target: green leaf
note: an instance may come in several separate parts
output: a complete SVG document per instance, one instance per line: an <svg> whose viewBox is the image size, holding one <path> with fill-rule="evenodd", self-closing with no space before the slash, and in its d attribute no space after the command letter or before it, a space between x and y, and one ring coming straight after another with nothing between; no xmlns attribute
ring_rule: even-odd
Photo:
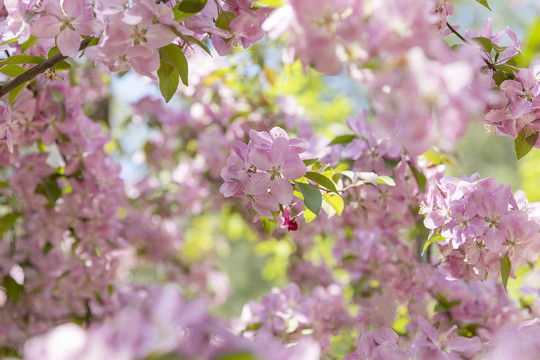
<svg viewBox="0 0 540 360"><path fill-rule="evenodd" d="M60 189L54 176L49 176L48 178L44 179L42 183L38 184L36 188L35 193L44 195L49 201L48 208L54 207L57 199L61 196L62 192Z"/></svg>
<svg viewBox="0 0 540 360"><path fill-rule="evenodd" d="M427 180L424 174L419 170L413 166L408 162L414 177L418 185L420 193L425 193Z"/></svg>
<svg viewBox="0 0 540 360"><path fill-rule="evenodd" d="M230 22L236 18L236 16L234 13L227 11L221 11L219 14L217 20L216 18L215 26L224 30L226 30L231 31L230 24Z"/></svg>
<svg viewBox="0 0 540 360"><path fill-rule="evenodd" d="M60 52L58 48L55 46L51 48L48 53L47 57L49 58L55 55Z"/></svg>
<svg viewBox="0 0 540 360"><path fill-rule="evenodd" d="M86 48L87 48L98 45L99 44L99 40L100 40L98 37L94 37L88 44Z"/></svg>
<svg viewBox="0 0 540 360"><path fill-rule="evenodd" d="M251 331L255 331L261 328L263 324L262 322L256 322L258 323L254 323L247 326L246 327L242 332Z"/></svg>
<svg viewBox="0 0 540 360"><path fill-rule="evenodd" d="M4 45L16 42L18 41L18 39L16 36L15 38L9 39L0 43L0 45Z"/></svg>
<svg viewBox="0 0 540 360"><path fill-rule="evenodd" d="M504 82L506 79L506 75L504 71L500 69L498 69L492 76L497 86L500 86L502 82Z"/></svg>
<svg viewBox="0 0 540 360"><path fill-rule="evenodd" d="M187 86L188 84L188 64L185 56L183 52L180 47L174 44L170 44L166 46L159 49L161 59L170 65L172 65L181 78L183 83Z"/></svg>
<svg viewBox="0 0 540 360"><path fill-rule="evenodd" d="M186 359L178 354L174 353L169 353L167 354L152 354L149 356L144 359L146 360L186 360Z"/></svg>
<svg viewBox="0 0 540 360"><path fill-rule="evenodd" d="M56 71L62 71L71 69L71 65L67 62L66 61L62 61L54 65L55 72Z"/></svg>
<svg viewBox="0 0 540 360"><path fill-rule="evenodd" d="M505 46L500 46L494 43L492 43L493 50L495 50L495 52L500 53L504 51L509 47Z"/></svg>
<svg viewBox="0 0 540 360"><path fill-rule="evenodd" d="M475 0L479 3L484 6L491 11L491 10L488 4L487 0Z"/></svg>
<svg viewBox="0 0 540 360"><path fill-rule="evenodd" d="M392 186L396 186L396 184L393 178L392 178L389 176L383 175L378 177L378 183L386 184L387 185Z"/></svg>
<svg viewBox="0 0 540 360"><path fill-rule="evenodd" d="M269 219L261 216L260 218L262 222L263 228L268 235L271 236L277 226L277 221L274 219Z"/></svg>
<svg viewBox="0 0 540 360"><path fill-rule="evenodd" d="M192 36L186 36L187 39L195 43L204 50L212 57L211 51L209 49L206 45L196 38Z"/></svg>
<svg viewBox="0 0 540 360"><path fill-rule="evenodd" d="M46 59L42 56L20 55L13 55L6 59L4 59L0 60L0 66L3 66L9 64L38 64L44 61Z"/></svg>
<svg viewBox="0 0 540 360"><path fill-rule="evenodd" d="M533 133L525 136L525 132L522 130L518 135L514 142L515 142L515 149L518 161L530 152L537 140L538 136L538 132Z"/></svg>
<svg viewBox="0 0 540 360"><path fill-rule="evenodd" d="M353 289L353 300L356 300L360 294L360 292L366 282L367 282L368 278L367 276L363 276L354 284Z"/></svg>
<svg viewBox="0 0 540 360"><path fill-rule="evenodd" d="M64 101L64 96L62 92L49 88L51 89L49 89L52 95L54 100L59 102Z"/></svg>
<svg viewBox="0 0 540 360"><path fill-rule="evenodd" d="M17 219L19 218L20 214L16 213L9 213L0 218L0 238L2 237L5 232L11 229L14 225Z"/></svg>
<svg viewBox="0 0 540 360"><path fill-rule="evenodd" d="M338 193L337 189L335 185L332 181L332 180L325 176L319 173L315 172L307 172L305 175L306 178L311 180L321 185L327 189L332 191L336 193Z"/></svg>
<svg viewBox="0 0 540 360"><path fill-rule="evenodd" d="M7 65L1 68L0 67L0 72L10 77L16 77L20 75L26 71L25 69L18 65Z"/></svg>
<svg viewBox="0 0 540 360"><path fill-rule="evenodd" d="M337 214L341 216L342 213L344 208L344 202L342 197L341 196L332 194L324 199L328 204L330 204Z"/></svg>
<svg viewBox="0 0 540 360"><path fill-rule="evenodd" d="M304 199L304 206L311 211L316 215L318 215L320 211L322 203L322 196L320 190L313 186L313 185L302 183L295 181L295 185L298 190L303 195Z"/></svg>
<svg viewBox="0 0 540 360"><path fill-rule="evenodd" d="M42 253L43 251L43 255L47 255L53 248L53 245L49 242L47 240L47 242L44 247Z"/></svg>
<svg viewBox="0 0 540 360"><path fill-rule="evenodd" d="M349 143L357 137L354 135L342 135L334 138L328 145L329 146L339 144L347 144Z"/></svg>
<svg viewBox="0 0 540 360"><path fill-rule="evenodd" d="M177 9L178 7L178 10L185 13L194 14L198 13L204 9L204 8L207 4L207 0L182 0L182 2L178 4Z"/></svg>
<svg viewBox="0 0 540 360"><path fill-rule="evenodd" d="M166 102L169 102L176 92L179 84L179 76L173 66L169 64L162 60L161 65L157 72L159 80L159 87L162 95Z"/></svg>
<svg viewBox="0 0 540 360"><path fill-rule="evenodd" d="M504 257L500 259L501 271L501 278L505 291L507 291L507 286L508 280L511 270L511 262L509 258L508 253L506 253Z"/></svg>
<svg viewBox="0 0 540 360"><path fill-rule="evenodd" d="M24 88L29 84L29 81L20 85L14 89L9 92L9 103L12 104L16 99Z"/></svg>
<svg viewBox="0 0 540 360"><path fill-rule="evenodd" d="M3 280L3 286L6 291L7 296L9 301L13 303L17 303L20 297L20 295L23 289L23 285L17 283L10 275L6 275Z"/></svg>
<svg viewBox="0 0 540 360"><path fill-rule="evenodd" d="M260 359L256 357L250 353L246 352L236 352L238 353L234 353L220 356L214 359L217 360L258 360Z"/></svg>
<svg viewBox="0 0 540 360"><path fill-rule="evenodd" d="M429 246L429 245L433 243L438 242L445 240L445 239L442 235L438 234L433 234L426 242L424 245L423 249L422 254L423 255Z"/></svg>
<svg viewBox="0 0 540 360"><path fill-rule="evenodd" d="M265 7L276 8L281 6L284 4L284 0L259 0L252 4L256 7Z"/></svg>
<svg viewBox="0 0 540 360"><path fill-rule="evenodd" d="M303 160L304 164L307 166L308 166L312 165L318 161L318 158L314 158L316 159L309 159Z"/></svg>
<svg viewBox="0 0 540 360"><path fill-rule="evenodd" d="M473 40L479 44L486 52L490 53L493 47L493 43L492 42L489 38L483 37L475 37L471 40Z"/></svg>
<svg viewBox="0 0 540 360"><path fill-rule="evenodd" d="M383 161L386 168L386 169L390 170L394 168L400 163L401 159L396 160L385 158L387 157L383 157Z"/></svg>
<svg viewBox="0 0 540 360"><path fill-rule="evenodd" d="M307 223L309 223L315 219L317 215L308 209L304 209L303 215L306 222Z"/></svg>
<svg viewBox="0 0 540 360"><path fill-rule="evenodd" d="M438 165L442 163L442 157L441 153L438 152L433 150L429 150L422 154L427 160L436 165Z"/></svg>

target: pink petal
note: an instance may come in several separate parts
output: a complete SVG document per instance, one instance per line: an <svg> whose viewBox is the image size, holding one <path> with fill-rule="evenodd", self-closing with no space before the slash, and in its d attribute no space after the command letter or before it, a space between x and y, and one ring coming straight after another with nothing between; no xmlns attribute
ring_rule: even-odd
<svg viewBox="0 0 540 360"><path fill-rule="evenodd" d="M297 154L293 153L289 153L286 158L281 168L282 175L287 179L291 180L295 180L300 178L304 176L307 172L307 168L304 163Z"/></svg>
<svg viewBox="0 0 540 360"><path fill-rule="evenodd" d="M271 164L280 166L284 162L288 152L289 148L287 139L283 137L278 137L272 142L271 157Z"/></svg>
<svg viewBox="0 0 540 360"><path fill-rule="evenodd" d="M79 51L80 43L80 38L79 34L75 31L69 28L65 28L65 29L61 31L57 38L57 44L58 48L63 55L70 57L75 57Z"/></svg>
<svg viewBox="0 0 540 360"><path fill-rule="evenodd" d="M257 168L257 169L265 171L270 169L272 166L272 164L270 160L270 154L266 151L258 149L253 149L249 154L249 162Z"/></svg>
<svg viewBox="0 0 540 360"><path fill-rule="evenodd" d="M504 240L504 237L502 231L494 227L490 227L486 232L484 239L484 242L489 251L495 252L499 251Z"/></svg>
<svg viewBox="0 0 540 360"><path fill-rule="evenodd" d="M452 339L448 342L448 350L457 352L465 356L470 357L480 351L482 346L480 341L478 337L467 338L459 336Z"/></svg>
<svg viewBox="0 0 540 360"><path fill-rule="evenodd" d="M226 42L219 36L211 36L212 44L220 56L225 56L229 53L230 49L230 44Z"/></svg>
<svg viewBox="0 0 540 360"><path fill-rule="evenodd" d="M268 189L270 185L271 181L271 175L267 173L253 173L247 182L245 191L249 194L253 195L257 195L265 193Z"/></svg>
<svg viewBox="0 0 540 360"><path fill-rule="evenodd" d="M271 211L279 211L279 205L276 199L272 196L268 194L262 194L254 197L253 208L256 211L261 215L268 218L272 218Z"/></svg>
<svg viewBox="0 0 540 360"><path fill-rule="evenodd" d="M276 178L270 182L270 189L273 195L278 201L280 203L284 205L290 204L292 202L293 194L293 190L292 186L288 180L281 178Z"/></svg>
<svg viewBox="0 0 540 360"><path fill-rule="evenodd" d="M140 74L147 76L150 78L154 79L156 78L153 73L158 70L160 64L160 60L158 50L154 49L144 46L136 46L128 50L128 56L130 59L133 69Z"/></svg>
<svg viewBox="0 0 540 360"><path fill-rule="evenodd" d="M154 48L159 48L169 44L176 39L176 34L167 26L159 24L154 24L149 27L145 35L145 38L149 46L156 47Z"/></svg>
<svg viewBox="0 0 540 360"><path fill-rule="evenodd" d="M75 18L81 14L82 6L84 2L80 0L63 0L61 3L62 9L65 14L70 18Z"/></svg>
<svg viewBox="0 0 540 360"><path fill-rule="evenodd" d="M90 36L94 35L97 29L97 25L95 19L81 16L79 16L71 22L71 24L77 32L81 35Z"/></svg>
<svg viewBox="0 0 540 360"><path fill-rule="evenodd" d="M417 320L419 326L421 330L427 337L430 340L436 345L439 341L439 335L436 329L422 317L418 316Z"/></svg>
<svg viewBox="0 0 540 360"><path fill-rule="evenodd" d="M52 16L42 16L31 23L31 34L42 39L48 39L53 38L57 35L60 30L61 25L56 17Z"/></svg>
<svg viewBox="0 0 540 360"><path fill-rule="evenodd" d="M241 188L240 190L241 185L239 181L233 180L231 181L227 181L222 184L220 188L220 192L223 196L227 198L233 196L235 196L240 192Z"/></svg>

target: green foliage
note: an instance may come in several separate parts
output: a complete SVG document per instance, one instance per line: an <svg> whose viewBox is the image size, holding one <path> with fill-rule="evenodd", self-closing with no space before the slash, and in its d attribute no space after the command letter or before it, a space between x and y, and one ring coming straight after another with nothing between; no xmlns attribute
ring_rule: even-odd
<svg viewBox="0 0 540 360"><path fill-rule="evenodd" d="M188 64L184 54L181 48L174 44L169 44L159 49L159 53L162 60L170 65L172 65L177 73L179 74L182 81L187 87L188 83Z"/></svg>
<svg viewBox="0 0 540 360"><path fill-rule="evenodd" d="M236 353L220 356L214 360L259 360L259 358L247 352L240 352Z"/></svg>
<svg viewBox="0 0 540 360"><path fill-rule="evenodd" d="M201 11L206 6L207 2L207 0L183 0L178 4L177 9L185 13L195 14Z"/></svg>
<svg viewBox="0 0 540 360"><path fill-rule="evenodd" d="M471 40L473 40L479 44L485 51L489 53L491 52L493 48L493 44L491 40L485 37L475 37Z"/></svg>
<svg viewBox="0 0 540 360"><path fill-rule="evenodd" d="M508 253L506 253L504 257L500 259L501 273L501 278L505 291L507 290L507 286L508 280L511 270L511 262L509 258Z"/></svg>
<svg viewBox="0 0 540 360"><path fill-rule="evenodd" d="M159 87L162 95L165 101L169 102L176 92L179 84L179 76L173 66L162 60L161 61L161 65L157 72L159 80Z"/></svg>
<svg viewBox="0 0 540 360"><path fill-rule="evenodd" d="M438 242L445 240L445 238L441 235L438 233L434 234L425 242L425 243L423 247L422 254L423 255L429 246L430 245L433 243Z"/></svg>
<svg viewBox="0 0 540 360"><path fill-rule="evenodd" d="M491 11L491 8L490 8L487 0L474 0L476 1L484 6Z"/></svg>
<svg viewBox="0 0 540 360"><path fill-rule="evenodd" d="M277 221L274 219L269 219L264 217L260 217L263 227L263 228L268 235L271 236L277 226Z"/></svg>
<svg viewBox="0 0 540 360"><path fill-rule="evenodd" d="M304 200L304 206L316 215L318 215L320 211L322 203L322 196L320 190L312 185L299 182L295 182L295 186L302 195Z"/></svg>
<svg viewBox="0 0 540 360"><path fill-rule="evenodd" d="M332 180L326 176L322 174L315 172L308 171L305 175L306 178L324 187L325 188L338 194L337 188Z"/></svg>
<svg viewBox="0 0 540 360"><path fill-rule="evenodd" d="M42 183L38 184L35 190L35 193L44 195L49 202L46 207L53 208L57 200L62 194L62 190L60 189L56 180L56 175L52 175L44 179Z"/></svg>
<svg viewBox="0 0 540 360"><path fill-rule="evenodd" d="M537 140L538 136L538 131L531 134L528 134L523 131L521 131L518 135L514 142L515 144L515 149L518 161L530 152Z"/></svg>
<svg viewBox="0 0 540 360"><path fill-rule="evenodd" d="M347 144L349 143L357 137L354 135L342 135L336 137L328 144L329 146L337 144Z"/></svg>
<svg viewBox="0 0 540 360"><path fill-rule="evenodd" d="M221 11L218 16L215 23L216 27L220 28L224 30L231 31L230 24L230 22L236 18L235 14L229 11Z"/></svg>
<svg viewBox="0 0 540 360"><path fill-rule="evenodd" d="M6 275L3 279L3 283L2 284L6 292L7 297L9 301L14 303L18 302L21 294L23 290L23 285L20 284L15 281L10 275Z"/></svg>
<svg viewBox="0 0 540 360"><path fill-rule="evenodd" d="M19 218L20 214L16 213L9 213L0 218L0 238L2 237L4 233L10 230L14 225L17 219Z"/></svg>
<svg viewBox="0 0 540 360"><path fill-rule="evenodd" d="M408 162L414 177L418 185L419 190L421 193L425 193L427 180L424 174L419 170L416 167L412 166L410 162Z"/></svg>

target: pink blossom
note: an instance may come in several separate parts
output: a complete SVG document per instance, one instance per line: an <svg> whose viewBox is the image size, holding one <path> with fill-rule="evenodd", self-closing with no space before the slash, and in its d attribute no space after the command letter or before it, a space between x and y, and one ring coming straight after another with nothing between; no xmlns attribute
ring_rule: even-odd
<svg viewBox="0 0 540 360"><path fill-rule="evenodd" d="M88 3L84 1L74 0L64 0L61 2L58 0L48 0L44 2L43 8L47 11L32 23L31 27L33 35L39 38L48 39L56 37L58 48L63 55L71 57L75 57L79 51L80 43L80 35L93 36L96 30L95 22L92 11Z"/></svg>

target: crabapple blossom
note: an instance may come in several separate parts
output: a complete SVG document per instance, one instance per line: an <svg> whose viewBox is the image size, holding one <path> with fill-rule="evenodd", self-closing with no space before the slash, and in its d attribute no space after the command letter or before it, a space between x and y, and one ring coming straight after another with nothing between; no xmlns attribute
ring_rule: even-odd
<svg viewBox="0 0 540 360"><path fill-rule="evenodd" d="M220 190L225 197L238 196L243 197L245 205L249 208L253 207L256 212L265 217L272 217L270 212L279 210L278 204L287 205L293 201L293 187L290 182L304 176L307 169L299 155L308 148L308 143L300 139L289 139L288 135L282 128L274 128L269 132L259 132L252 130L249 133L251 140L247 145L239 141L234 142L232 147L235 154L230 156L227 160L227 166L222 170L221 175L225 181Z"/></svg>
<svg viewBox="0 0 540 360"><path fill-rule="evenodd" d="M519 207L509 187L497 184L494 178L478 180L478 176L455 178L447 176L430 184L425 203L422 206L421 213L426 214L424 225L431 230L431 235L438 234L445 239L437 242L444 260L440 268L450 277L477 280L495 276L501 271L499 260L508 255L514 272L517 266L531 260L540 249L540 225L534 221L524 207Z"/></svg>

